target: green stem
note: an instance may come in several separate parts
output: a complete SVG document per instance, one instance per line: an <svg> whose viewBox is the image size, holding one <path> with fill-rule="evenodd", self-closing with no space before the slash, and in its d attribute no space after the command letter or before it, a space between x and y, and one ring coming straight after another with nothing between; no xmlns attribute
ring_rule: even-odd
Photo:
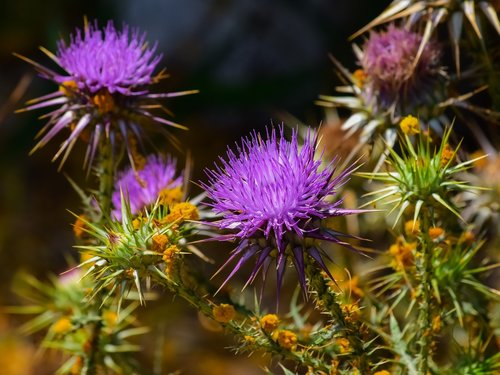
<svg viewBox="0 0 500 375"><path fill-rule="evenodd" d="M89 342L90 344L90 350L87 356L85 365L83 373L86 375L92 375L97 374L97 355L99 351L99 339L101 334L102 324L99 320L94 325L92 332L92 336ZM98 310L98 311L100 315L100 311Z"/></svg>
<svg viewBox="0 0 500 375"><path fill-rule="evenodd" d="M337 294L333 291L329 285L330 280L324 277L313 264L309 263L306 266L306 274L311 292L315 294L317 298L316 303L321 310L327 312L332 317L340 331L343 331L345 336L349 341L352 351L351 355L356 357L356 365L362 373L367 373L369 368L365 350L364 351L363 340L360 335L360 325L347 319L337 298Z"/></svg>
<svg viewBox="0 0 500 375"><path fill-rule="evenodd" d="M100 160L98 168L99 186L99 203L101 207L101 224L104 224L106 220L110 217L112 197L114 182L114 165L112 145L109 139L104 139L100 149Z"/></svg>
<svg viewBox="0 0 500 375"><path fill-rule="evenodd" d="M420 295L419 314L417 324L418 324L419 340L418 338L419 361L418 365L419 373L424 375L427 374L429 367L429 358L431 353L432 339L432 331L431 326L432 322L431 313L431 282L430 278L432 270L431 257L431 242L428 234L430 226L428 217L423 215L421 230L421 237L420 260L417 264L417 270L420 281Z"/></svg>
<svg viewBox="0 0 500 375"><path fill-rule="evenodd" d="M164 276L160 276L155 273L154 278L157 283L169 289L176 295L182 298L194 307L197 311L210 318L215 320L213 313L214 304L206 298L206 294L194 287L189 287L185 281L188 270L178 270L183 267L179 263L175 270L174 281L170 280ZM265 352L275 354L304 366L309 366L327 373L330 373L330 364L326 363L319 358L316 358L312 352L289 350L281 347L267 335L261 335L255 344L259 349ZM233 304L237 309L239 313L245 316L242 322L238 321L231 321L227 323L219 323L229 332L243 340L246 336L251 336L256 332L251 323L253 320L251 314L244 308L238 308L237 304Z"/></svg>
<svg viewBox="0 0 500 375"><path fill-rule="evenodd" d="M109 139L106 138L101 142L99 163L97 171L99 180L99 201L101 212L100 222L103 226L111 215L111 207L114 179L114 166L112 145ZM86 359L86 364L83 373L86 375L93 375L97 374L97 359L99 350L100 338L102 327L102 323L99 319L94 325L92 331L92 335L89 341L90 347ZM96 296L95 311L96 315L100 318L102 313L100 308L102 300Z"/></svg>

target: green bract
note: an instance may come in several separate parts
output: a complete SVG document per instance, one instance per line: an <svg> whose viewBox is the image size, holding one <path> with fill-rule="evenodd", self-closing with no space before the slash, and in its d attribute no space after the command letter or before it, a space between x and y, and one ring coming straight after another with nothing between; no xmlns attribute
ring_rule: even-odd
<svg viewBox="0 0 500 375"><path fill-rule="evenodd" d="M448 144L451 131L451 127L445 130L440 145L436 147L428 135L418 135L415 147L410 138L405 134L400 144L401 155L390 147L388 161L388 170L383 172L365 173L358 173L364 177L389 185L365 195L376 197L363 205L366 206L380 202L392 206L390 213L399 209L394 225L396 224L406 209L410 207L414 209L414 220L417 220L422 209L435 210L445 209L451 212L462 220L453 200L454 195L460 191L480 189L478 187L470 186L466 182L455 179L455 175L470 168L476 159L454 164L459 146L452 150Z"/></svg>
<svg viewBox="0 0 500 375"><path fill-rule="evenodd" d="M119 305L132 289L136 289L139 295L139 300L143 303L145 299L143 288L144 281L150 281L152 276L166 278L165 271L164 251L170 246L180 247L186 243L185 237L193 230L191 225L184 225L182 219L169 221L170 208L157 203L150 212L145 212L144 216L133 217L129 205L122 194L122 206L121 221L112 221L103 226L85 221L85 231L96 240L95 244L76 246L80 250L89 254L91 258L81 263L79 267L89 267L84 276L88 276L97 281L93 291L93 296L103 292L108 298L116 293L119 297Z"/></svg>

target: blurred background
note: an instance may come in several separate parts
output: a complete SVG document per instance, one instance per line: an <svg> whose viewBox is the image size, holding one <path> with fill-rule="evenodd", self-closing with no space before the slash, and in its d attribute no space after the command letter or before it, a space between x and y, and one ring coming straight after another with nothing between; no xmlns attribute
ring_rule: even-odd
<svg viewBox="0 0 500 375"><path fill-rule="evenodd" d="M328 56L329 52L350 68L355 68L353 55L347 38L379 13L390 1L354 0L123 0L88 1L46 0L0 1L0 305L9 305L18 303L9 286L16 272L24 270L43 278L50 273L58 274L66 268L68 254L74 256L72 227L73 217L68 210L78 213L81 204L78 197L65 178L65 173L83 186L93 183L91 177L86 181L82 168L83 157L75 150L61 173L57 173L57 165L50 162L59 144L57 139L31 156L27 156L34 143L33 138L45 123L37 118L44 111L13 114L26 100L54 91L54 85L36 76L30 66L11 54L16 52L49 66L53 63L37 49L41 45L55 52L57 40L67 37L77 27L82 27L84 15L102 25L110 19L119 27L123 22L146 31L150 42L158 41L158 50L165 56L160 64L172 76L157 87L158 92L200 89L200 94L171 100L167 105L176 115L176 121L189 126L189 132L176 131L176 135L194 159L193 182L203 179L203 167L212 166L217 155L225 153L225 147L253 129L261 130L266 126L293 117L298 121L316 127L324 117L323 110L313 104L319 94L332 94L338 81ZM179 369L188 374L210 374L261 373L256 365L237 357L224 348L231 345L232 338L203 329L195 312L182 301L173 302L168 294L161 302L150 304L144 312L144 320L161 323L162 341L168 372ZM19 338L14 329L22 319L0 313L0 366L3 374L50 374L54 371L50 360L26 361L35 351L36 343L34 338ZM137 356L147 365L153 355L146 350ZM187 156L172 150L181 162ZM260 355L253 360L264 361Z"/></svg>

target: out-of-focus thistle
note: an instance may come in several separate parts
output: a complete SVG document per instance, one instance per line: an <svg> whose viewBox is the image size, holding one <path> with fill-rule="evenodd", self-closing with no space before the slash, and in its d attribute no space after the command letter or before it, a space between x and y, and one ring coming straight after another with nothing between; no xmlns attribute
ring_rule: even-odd
<svg viewBox="0 0 500 375"><path fill-rule="evenodd" d="M443 99L441 92L446 79L446 74L440 63L440 50L435 42L428 43L423 50L419 52L422 39L421 35L408 29L391 24L384 32L371 32L362 49L354 44L354 50L361 68L352 74L335 59L331 57L346 85L336 89L349 96L332 96L320 95L319 105L326 106L345 107L351 111L351 115L342 125L347 137L359 133L359 145L352 150L351 158L366 144L372 144L378 141L378 136L382 135L384 142L389 148L394 145L396 138L397 123L405 113L417 113L428 116L432 113L431 107ZM385 157L385 153L379 160L378 168ZM448 123L446 118L441 118L441 122Z"/></svg>
<svg viewBox="0 0 500 375"><path fill-rule="evenodd" d="M440 104L440 108L463 108L491 122L498 124L500 120L500 90L498 89L500 80L498 62L500 27L500 22L498 18L498 3L494 0L394 0L385 11L372 21L352 36L354 38L379 25L400 20L410 29L422 30L422 40L419 50L418 60L440 25L446 23L448 29L451 51L453 55L456 74L451 80L456 84L461 78L470 80L468 91L460 95L453 94ZM484 108L467 100L472 96L487 88L493 104L493 111L489 108ZM462 61L467 61L467 67Z"/></svg>
<svg viewBox="0 0 500 375"><path fill-rule="evenodd" d="M330 273L323 260L324 253L318 240L328 241L353 248L341 238L350 236L329 228L322 223L322 219L337 216L348 215L364 212L360 210L349 210L341 208L342 199L335 199L336 191L347 182L351 173L357 168L353 165L336 175L335 160L324 169L320 169L321 161L315 159L318 138L316 134L310 130L304 140L304 144L299 148L296 129L292 131L292 141L286 141L282 126L277 133L276 129L268 130L265 139L255 132L249 137L243 139L235 154L231 149L227 153L227 160L221 159L221 165L212 170L206 170L209 180L208 184L202 183L211 201L210 205L215 213L223 218L211 224L228 233L215 239L239 242L232 254L219 271L226 267L232 260L239 259L220 288L251 258L256 257L255 266L246 284L252 283L261 270L265 278L273 258L276 264L278 297L288 259L292 260L298 275L301 287L306 292L305 264L310 256L325 272Z"/></svg>
<svg viewBox="0 0 500 375"><path fill-rule="evenodd" d="M183 176L176 176L176 160L169 156L163 156L154 154L149 156L141 166L136 169L130 167L120 173L115 182L115 188L112 197L113 208L112 217L121 220L122 214L122 193L127 197L127 202L130 208L131 214L135 215L145 208L154 205L159 198L161 203L172 205L181 202L183 195L182 187L183 183Z"/></svg>
<svg viewBox="0 0 500 375"><path fill-rule="evenodd" d="M476 159L455 163L458 147L454 149L448 143L452 127L446 129L438 147L432 143L428 132L417 134L416 146L414 146L408 134L404 134L401 144L401 156L393 148L389 149L388 170L383 172L365 173L359 173L364 177L382 182L387 186L367 194L367 196L375 195L376 197L365 204L365 206L380 202L393 206L389 212L398 211L394 224L395 226L407 208L412 207L415 223L422 208L426 210L448 210L462 220L454 200L457 193L480 189L454 178L457 174L471 168ZM401 122L404 126L406 118Z"/></svg>
<svg viewBox="0 0 500 375"><path fill-rule="evenodd" d="M424 22L425 24L421 49L423 51L435 28L442 22L447 20L450 38L455 56L456 71L460 73L460 45L462 40L464 17L476 36L483 42L485 38L484 31L484 25L482 25L478 9L480 9L482 14L498 35L500 35L500 24L497 13L498 9L495 8L494 1L484 0L441 0L437 1L433 0L394 0L381 14L353 35L352 39L379 25L399 19L405 19L408 26L412 27L420 22Z"/></svg>
<svg viewBox="0 0 500 375"><path fill-rule="evenodd" d="M117 30L111 21L101 31L96 22L90 24L86 23L82 31L78 28L68 44L63 40L59 41L56 55L42 47L41 50L53 60L64 72L58 73L24 56L18 56L33 65L43 78L50 80L59 85L58 91L29 101L23 111L56 106L60 106L43 117L48 118L48 122L39 133L40 140L31 152L43 146L64 129L68 129L70 133L53 158L55 160L62 156L61 167L79 138L83 139L88 145L84 163L90 167L103 139L108 139L114 151L125 146L133 166L134 162L131 153L131 142L142 142L144 137L144 126L156 124L156 130L170 136L163 126L185 128L177 123L155 115L153 109L169 113L157 100L160 99L195 93L195 90L169 93L151 93L151 86L168 76L163 70L156 74L154 72L163 55L156 53L156 45L148 46L145 35L124 25L121 30Z"/></svg>
<svg viewBox="0 0 500 375"><path fill-rule="evenodd" d="M11 312L22 314L37 314L34 318L26 322L21 328L22 332L30 334L46 329L45 336L42 343L42 348L60 351L64 354L64 361L57 373L64 374L85 374L106 369L121 373L126 372L135 373L140 370L140 366L129 353L139 351L140 347L127 341L131 337L144 334L149 330L145 327L139 326L137 320L134 316L134 311L138 306L138 302L128 302L117 316L116 311L116 306L113 301L99 301L102 314L96 314L95 303L88 299L85 291L94 287L93 280L88 278L81 279L82 274L77 270L73 270L60 277L51 277L51 282L41 282L29 274L21 274L14 285L16 292L31 304L27 305L9 308ZM87 352L92 349L96 353L91 362Z"/></svg>
<svg viewBox="0 0 500 375"><path fill-rule="evenodd" d="M418 60L416 61L422 39L421 35L403 28L399 28L391 24L386 31L377 33L372 31L368 39L365 43L359 57L363 75L363 94L366 102L381 111L387 108L395 107L396 112L407 111L421 102L426 92L431 91L434 82L438 76L444 76L444 72L439 64L440 56L440 51L436 43L428 43L423 50Z"/></svg>

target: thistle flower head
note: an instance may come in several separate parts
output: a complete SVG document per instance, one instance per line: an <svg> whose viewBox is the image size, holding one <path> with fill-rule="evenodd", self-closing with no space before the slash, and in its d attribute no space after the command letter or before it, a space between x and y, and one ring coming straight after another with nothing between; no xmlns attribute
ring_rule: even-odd
<svg viewBox="0 0 500 375"><path fill-rule="evenodd" d="M91 93L95 93L102 89L106 90L111 94L117 92L124 95L137 95L136 89L147 90L146 86L154 82L153 72L163 55L156 54L156 44L149 48L145 42L145 34L140 34L138 30L130 30L128 26L124 25L121 31L117 30L110 20L104 29L100 30L96 23L87 25L83 30L77 29L74 35L72 35L69 44L62 40L58 42L57 60L67 74L54 77L57 82L61 84L70 81L74 82L79 90L85 90Z"/></svg>
<svg viewBox="0 0 500 375"><path fill-rule="evenodd" d="M354 168L352 166L334 177L335 169L332 162L326 169L320 169L321 161L315 159L317 144L317 135L309 131L301 148L298 144L297 132L293 131L291 141L285 140L282 126L277 132L274 128L266 133L266 139L262 139L261 135L254 132L251 136L243 139L236 151L228 150L227 160L221 159L221 165L212 170L207 170L210 184L202 184L211 200L214 212L223 217L215 224L218 228L231 232L224 239L241 241L228 262L241 255L241 258L223 285L227 282L242 265L253 256L257 256L256 264L248 282L252 282L261 268L265 267L264 276L275 250L279 291L288 256L294 262L303 288L305 288L304 261L304 253L311 255L321 267L328 271L322 260L319 247L313 241L307 242L305 238L322 239L349 246L339 239L340 233L323 227L320 220L328 217L352 214L359 211L341 209L342 199L329 200L347 180Z"/></svg>
<svg viewBox="0 0 500 375"><path fill-rule="evenodd" d="M145 164L141 170L134 170L131 166L119 174L115 186L112 198L114 208L112 214L117 220L121 220L122 214L122 194L127 197L131 213L134 215L138 213L146 207L154 204L158 199L162 193L176 190L182 186L183 180L182 176L178 176L176 172L176 160L169 156L165 157L153 154L148 157Z"/></svg>
<svg viewBox="0 0 500 375"><path fill-rule="evenodd" d="M437 73L440 54L435 44L428 42L419 57L418 54L422 39L421 35L403 28L399 28L391 24L384 33L371 32L369 38L364 45L362 58L360 62L366 77L366 84L370 89L372 95L378 95L383 105L388 105L399 97L416 96L415 90L424 82Z"/></svg>
<svg viewBox="0 0 500 375"><path fill-rule="evenodd" d="M412 26L419 23L426 23L426 27L433 32L439 26L447 23L447 26L454 56L456 70L459 74L461 69L460 64L461 48L467 45L467 39L478 38L483 42L487 39L488 34L486 31L490 25L500 36L500 23L497 15L498 11L498 4L493 0L479 1L445 0L437 2L433 1L407 0L393 0L383 12L375 19L370 22L352 35L352 39L370 30L374 27L391 22L396 19L407 18L407 24ZM480 52L486 53L489 52L486 48Z"/></svg>
<svg viewBox="0 0 500 375"><path fill-rule="evenodd" d="M65 129L69 130L70 134L52 160L62 157L61 166L65 161L78 139L82 139L88 144L84 164L90 167L103 141L111 144L113 151L125 147L129 157L134 144L143 140L145 127L149 125L165 125L184 128L180 125L155 115L153 110L157 109L169 113L156 99L166 98L193 93L196 91L154 94L150 92L151 86L167 76L163 71L157 74L153 73L162 56L156 53L156 45L149 47L146 42L146 36L137 30L132 30L125 24L120 31L110 21L103 30L95 23L85 25L84 30L77 29L68 42L64 40L59 41L56 55L43 48L42 49L64 72L56 72L30 59L19 56L37 69L42 77L58 84L59 89L52 93L30 101L21 111L25 111L54 106L60 106L48 115L49 120L38 136L42 137L32 152L42 147ZM156 129L165 133L165 129Z"/></svg>

